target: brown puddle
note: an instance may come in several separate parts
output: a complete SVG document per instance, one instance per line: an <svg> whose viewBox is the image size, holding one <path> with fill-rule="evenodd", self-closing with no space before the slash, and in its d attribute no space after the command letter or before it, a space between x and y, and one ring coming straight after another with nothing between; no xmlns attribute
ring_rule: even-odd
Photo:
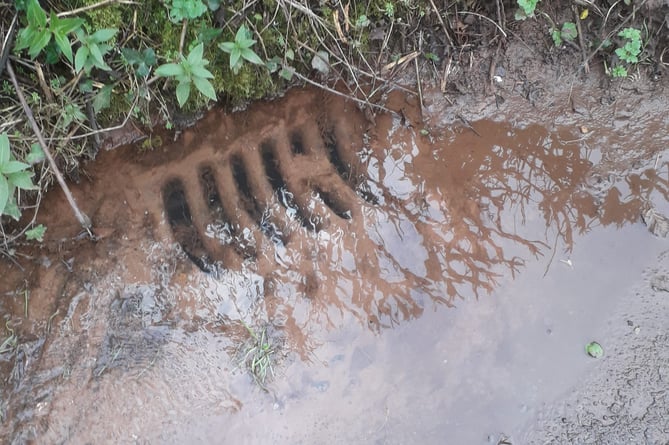
<svg viewBox="0 0 669 445"><path fill-rule="evenodd" d="M487 121L473 122L474 131L457 124L438 134L423 135L400 115L382 115L372 128L354 105L305 89L231 117L215 111L160 152L137 155L132 147L103 155L88 171L93 181L77 187L77 198L106 236L93 247L70 241L73 223L57 193L52 194L43 219L51 235L44 250L31 253L41 265L31 273L29 317L25 319L23 293L1 302L22 346L2 356L7 379L3 391L3 437L18 443L38 437L38 443L136 442L167 443L416 443L475 443L526 420L533 409L553 397L587 367L586 362L570 355L569 347L600 325L587 317L621 287L627 274L637 274L658 246L638 218L646 201L662 204L669 200L666 153L667 134L645 139L644 154L617 164L606 146L619 143L603 126L584 136L574 123L555 127ZM238 366L234 350L248 336L245 326L266 327L280 350L268 394L260 390ZM391 106L409 109L401 96L393 96ZM667 125L665 116L658 116L657 129ZM13 278L17 268L3 262Z"/></svg>

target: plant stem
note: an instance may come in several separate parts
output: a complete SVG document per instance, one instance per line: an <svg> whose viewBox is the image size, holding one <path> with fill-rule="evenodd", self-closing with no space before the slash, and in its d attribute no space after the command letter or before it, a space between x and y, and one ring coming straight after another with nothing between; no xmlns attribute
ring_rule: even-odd
<svg viewBox="0 0 669 445"><path fill-rule="evenodd" d="M80 211L72 194L56 164L54 159L49 150L39 127L29 106L26 101L13 69L10 61L7 59L6 68L13 84L24 111L39 142L41 147L58 182L64 193L69 204L73 211L76 218L81 226L92 236L90 229L92 225L89 217Z"/></svg>

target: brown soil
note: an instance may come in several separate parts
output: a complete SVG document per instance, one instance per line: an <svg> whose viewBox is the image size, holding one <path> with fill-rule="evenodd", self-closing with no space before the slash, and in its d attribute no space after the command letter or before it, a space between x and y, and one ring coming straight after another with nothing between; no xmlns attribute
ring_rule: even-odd
<svg viewBox="0 0 669 445"><path fill-rule="evenodd" d="M20 246L15 262L3 261L0 306L9 329L18 335L18 348L2 356L2 439L12 443L199 442L274 443L441 443L448 436L456 443L482 442L500 432L518 431L538 409L575 384L591 362L573 351L610 320L626 286L663 248L640 223L641 209L650 203L662 210L668 202L666 81L628 80L602 86L603 74L565 75L564 64L544 64L533 51L518 42L501 54L482 52L468 71L454 73L450 86L466 89L452 101L426 72L422 110L418 96L393 91L384 104L395 113L380 113L372 121L352 102L311 89L293 90L283 98L232 115L216 110L157 150L141 153L135 145L104 153L85 169L85 179L73 189L78 202L94 220L96 243L81 235L60 191L49 193L39 221L49 228L42 246ZM278 349L269 393L261 392L238 366L237 347L249 337L245 326L266 327ZM487 80L492 58L504 74L494 85Z"/></svg>

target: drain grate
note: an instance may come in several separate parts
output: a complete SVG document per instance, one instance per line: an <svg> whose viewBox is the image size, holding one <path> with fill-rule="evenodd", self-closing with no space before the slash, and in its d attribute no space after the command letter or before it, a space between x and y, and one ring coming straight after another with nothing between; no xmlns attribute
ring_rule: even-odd
<svg viewBox="0 0 669 445"><path fill-rule="evenodd" d="M162 188L164 210L173 235L187 256L204 272L211 272L216 261L226 268L233 267L241 261L256 259L263 245L288 246L296 226L317 233L333 223L344 223L359 214L362 202L377 203L376 198L361 186L365 181L356 172L356 152L362 144L354 142L351 125L337 125L325 119L313 121L305 120L289 129L282 122L255 142L237 143L214 161L199 163L196 180L185 175L174 176L166 182Z"/></svg>

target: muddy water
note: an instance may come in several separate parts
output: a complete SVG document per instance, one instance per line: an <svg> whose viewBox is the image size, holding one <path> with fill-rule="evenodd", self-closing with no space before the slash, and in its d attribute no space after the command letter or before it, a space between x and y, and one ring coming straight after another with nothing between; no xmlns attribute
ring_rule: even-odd
<svg viewBox="0 0 669 445"><path fill-rule="evenodd" d="M642 225L638 216L646 202L665 208L669 191L665 133L646 138L627 121L624 131L595 115L584 132L576 120L562 119L551 125L533 116L481 121L422 132L414 102L394 94L388 105L402 113L378 116L372 125L350 103L309 91L297 91L274 103L261 105L233 117L216 111L160 151L138 155L133 147L104 155L87 173L93 179L74 190L94 220L102 239L95 246L76 240L60 196L54 192L43 216L50 233L44 248L23 260L24 274L6 262L9 280L2 309L20 341L19 349L2 355L6 378L3 390L3 436L14 442L67 443L487 443L518 430L542 405L551 401L597 364L583 354L583 345L604 332L609 315L624 302L624 289L665 246ZM264 392L239 365L249 329L267 332L275 348L273 375ZM667 128L666 116L656 114L655 121L638 121L639 128ZM25 318L24 293L12 292L25 278L30 310ZM625 142L640 148L615 153Z"/></svg>

